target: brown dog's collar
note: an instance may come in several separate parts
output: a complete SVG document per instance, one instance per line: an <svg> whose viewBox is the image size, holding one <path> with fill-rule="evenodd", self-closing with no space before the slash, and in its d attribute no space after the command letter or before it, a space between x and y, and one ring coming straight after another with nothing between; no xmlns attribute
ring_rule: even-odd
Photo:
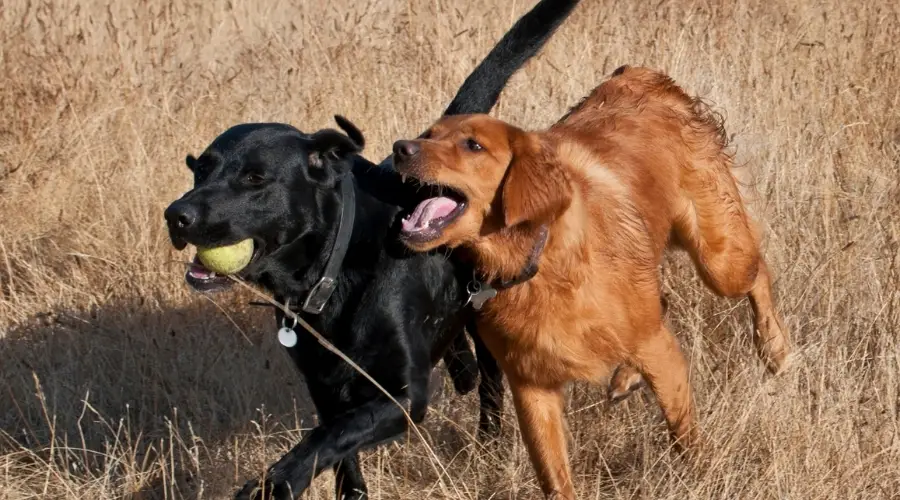
<svg viewBox="0 0 900 500"><path fill-rule="evenodd" d="M496 280L490 284L493 289L500 290L507 289L527 281L534 277L538 271L538 263L542 252L548 239L549 229L547 225L540 226L538 237L533 246L525 265L517 276L509 280Z"/></svg>
<svg viewBox="0 0 900 500"><path fill-rule="evenodd" d="M504 290L523 283L531 279L537 274L539 268L538 264L540 257L548 239L549 229L547 225L544 225L540 228L538 237L533 246L525 265L519 274L513 278L508 280L495 280L490 283L483 281L476 276L469 284L467 288L468 296L467 304L471 304L475 310L480 310L485 302L496 296L499 290Z"/></svg>

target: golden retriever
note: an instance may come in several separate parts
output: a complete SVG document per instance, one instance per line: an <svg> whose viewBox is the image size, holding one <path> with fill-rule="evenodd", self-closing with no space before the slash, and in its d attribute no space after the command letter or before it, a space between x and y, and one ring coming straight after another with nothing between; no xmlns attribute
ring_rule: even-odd
<svg viewBox="0 0 900 500"><path fill-rule="evenodd" d="M732 164L721 122L698 100L690 97L667 76L648 68L622 67L552 127L543 132L528 132L486 115L453 116L438 121L419 139L394 144L394 163L399 172L426 185L427 196L402 223L401 235L406 245L417 252L443 246L460 249L473 258L478 276L471 291L494 289L498 294L475 297L483 302L478 331L508 377L523 437L545 494L574 499L566 448L562 388L568 381L608 381L613 370L621 366L615 377L633 380L639 373L655 393L677 445L689 451L697 441L688 366L677 341L663 322L658 267L669 242L688 250L708 287L724 297L749 296L755 317L756 345L768 368L775 373L784 368L791 347L773 302L769 272L760 255L758 233L746 211L730 168Z"/></svg>

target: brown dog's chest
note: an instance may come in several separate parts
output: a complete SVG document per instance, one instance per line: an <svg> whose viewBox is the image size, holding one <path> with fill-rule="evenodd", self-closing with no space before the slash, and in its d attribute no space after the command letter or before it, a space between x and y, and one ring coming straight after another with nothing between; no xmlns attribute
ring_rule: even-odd
<svg viewBox="0 0 900 500"><path fill-rule="evenodd" d="M543 384L560 384L573 379L592 381L599 381L608 377L611 369L621 360L622 350L620 338L627 335L621 318L603 314L594 306L593 301L571 295L531 302L540 306L523 305L521 295L506 290L486 304L479 319L479 334L507 375ZM529 290L530 295L534 295L535 290Z"/></svg>

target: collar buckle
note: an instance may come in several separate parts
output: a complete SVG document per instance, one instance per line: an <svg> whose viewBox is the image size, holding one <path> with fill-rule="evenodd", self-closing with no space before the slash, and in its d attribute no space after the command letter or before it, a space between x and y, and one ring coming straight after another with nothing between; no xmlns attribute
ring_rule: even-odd
<svg viewBox="0 0 900 500"><path fill-rule="evenodd" d="M302 309L304 312L312 314L320 314L323 310L327 302L336 288L336 282L334 278L327 276L323 276L309 292L303 304Z"/></svg>
<svg viewBox="0 0 900 500"><path fill-rule="evenodd" d="M337 280L345 256L350 246L355 217L355 189L352 174L341 180L342 206L337 234L331 250L331 254L320 279L308 293L302 307L303 312L313 314L321 314L337 286Z"/></svg>

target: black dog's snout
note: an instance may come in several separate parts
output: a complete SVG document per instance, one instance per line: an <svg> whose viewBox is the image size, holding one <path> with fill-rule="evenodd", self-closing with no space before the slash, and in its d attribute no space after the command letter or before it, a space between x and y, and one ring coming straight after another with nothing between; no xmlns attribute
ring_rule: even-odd
<svg viewBox="0 0 900 500"><path fill-rule="evenodd" d="M175 202L167 208L164 214L166 221L170 227L180 229L186 229L192 226L199 218L199 211L195 205L182 202Z"/></svg>
<svg viewBox="0 0 900 500"><path fill-rule="evenodd" d="M420 147L415 141L402 140L394 142L393 149L394 155L399 159L405 159L415 155L420 151Z"/></svg>

